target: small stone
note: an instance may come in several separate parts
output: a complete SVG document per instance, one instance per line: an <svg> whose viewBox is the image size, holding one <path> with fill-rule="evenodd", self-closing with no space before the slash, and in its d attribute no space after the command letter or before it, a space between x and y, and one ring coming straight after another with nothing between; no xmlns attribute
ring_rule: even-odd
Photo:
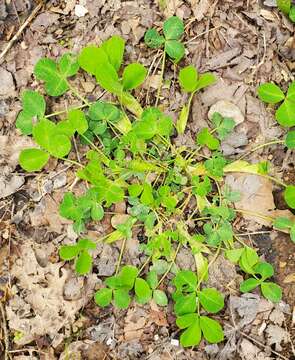
<svg viewBox="0 0 295 360"><path fill-rule="evenodd" d="M212 105L208 113L208 117L211 121L213 116L215 112L219 113L224 117L228 117L233 118L236 124L236 126L240 124L244 121L244 116L239 107L233 103L229 101L225 100L221 100L216 102L216 103Z"/></svg>
<svg viewBox="0 0 295 360"><path fill-rule="evenodd" d="M65 283L64 288L64 298L67 300L77 300L81 298L82 296L83 283L83 279L81 278L71 278Z"/></svg>
<svg viewBox="0 0 295 360"><path fill-rule="evenodd" d="M174 346L178 347L179 345L179 341L176 339L171 339L171 345Z"/></svg>
<svg viewBox="0 0 295 360"><path fill-rule="evenodd" d="M53 187L54 189L58 189L66 185L67 181L67 178L66 173L62 173L58 175L54 178Z"/></svg>
<svg viewBox="0 0 295 360"><path fill-rule="evenodd" d="M75 10L74 11L76 16L79 17L84 17L88 12L88 10L82 5L79 4L75 6Z"/></svg>
<svg viewBox="0 0 295 360"><path fill-rule="evenodd" d="M11 73L6 70L2 67L0 67L0 84L1 82L0 91L0 97L4 97L3 98L11 96L14 94L15 88L12 75L11 74Z"/></svg>

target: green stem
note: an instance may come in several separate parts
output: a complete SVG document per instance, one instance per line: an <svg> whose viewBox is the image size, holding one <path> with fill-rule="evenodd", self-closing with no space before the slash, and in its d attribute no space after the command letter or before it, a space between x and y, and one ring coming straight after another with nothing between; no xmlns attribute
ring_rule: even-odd
<svg viewBox="0 0 295 360"><path fill-rule="evenodd" d="M92 142L83 134L80 134L81 137L91 145L94 149L95 150L98 152L101 157L102 162L107 166L109 166L110 162L110 161L106 155Z"/></svg>
<svg viewBox="0 0 295 360"><path fill-rule="evenodd" d="M61 160L62 160L69 163L73 165L76 165L80 167L84 167L83 165L76 161L65 158L61 158Z"/></svg>
<svg viewBox="0 0 295 360"><path fill-rule="evenodd" d="M270 180L284 187L287 187L287 185L283 182L280 180L276 178L265 174L266 175L262 174L259 174L259 176L261 176Z"/></svg>
<svg viewBox="0 0 295 360"><path fill-rule="evenodd" d="M179 242L174 255L172 260L168 268L160 280L157 287L161 286L160 285L164 280L169 273L172 267L175 262L176 258L182 244Z"/></svg>
<svg viewBox="0 0 295 360"><path fill-rule="evenodd" d="M126 238L124 238L122 244L119 257L117 264L116 269L115 275L117 275L119 271L123 255L125 247L126 242Z"/></svg>
<svg viewBox="0 0 295 360"><path fill-rule="evenodd" d="M240 157L239 160L241 160L245 158L249 155L258 150L264 147L277 144L283 144L284 142L284 140L274 140L263 144L261 144L255 147L251 150L245 154Z"/></svg>
<svg viewBox="0 0 295 360"><path fill-rule="evenodd" d="M89 101L80 95L78 91L69 84L68 84L70 91L78 98L87 106L90 106L91 105Z"/></svg>
<svg viewBox="0 0 295 360"><path fill-rule="evenodd" d="M143 270L150 261L151 260L151 256L149 256L142 266L140 268L138 272L138 277L140 275Z"/></svg>
<svg viewBox="0 0 295 360"><path fill-rule="evenodd" d="M62 110L46 115L45 118L49 118L52 117L66 113L71 110L81 109L89 106L86 104L81 105L76 107L74 107L67 109ZM92 104L91 102L90 105Z"/></svg>
<svg viewBox="0 0 295 360"><path fill-rule="evenodd" d="M164 50L162 62L162 64L160 76L160 85L159 83L157 94L155 106L157 107L159 102L160 94L162 89L164 73L165 69L166 55L166 54L165 50Z"/></svg>

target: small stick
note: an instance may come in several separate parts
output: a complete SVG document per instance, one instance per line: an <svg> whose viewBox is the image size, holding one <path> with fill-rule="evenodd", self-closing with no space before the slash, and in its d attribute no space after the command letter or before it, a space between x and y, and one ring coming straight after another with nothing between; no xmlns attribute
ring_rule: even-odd
<svg viewBox="0 0 295 360"><path fill-rule="evenodd" d="M18 41L18 39L24 30L33 19L41 8L42 8L43 4L43 1L41 1L35 8L31 14L26 20L13 37L8 43L0 55L0 61L5 56L12 46L17 39Z"/></svg>
<svg viewBox="0 0 295 360"><path fill-rule="evenodd" d="M3 319L3 323L4 340L5 348L4 359L6 360L10 359L9 352L9 339L7 327L7 323L5 315L5 311L3 305L0 300L0 309L1 315Z"/></svg>

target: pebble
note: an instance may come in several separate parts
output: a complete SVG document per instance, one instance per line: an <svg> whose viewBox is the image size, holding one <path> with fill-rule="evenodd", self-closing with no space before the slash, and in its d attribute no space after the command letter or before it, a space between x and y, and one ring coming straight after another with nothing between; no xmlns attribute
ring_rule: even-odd
<svg viewBox="0 0 295 360"><path fill-rule="evenodd" d="M212 105L208 113L208 118L211 120L215 112L219 113L224 117L228 117L233 118L236 124L236 126L244 122L244 116L242 112L238 106L231 102L226 100L221 100L216 102L216 103Z"/></svg>
<svg viewBox="0 0 295 360"><path fill-rule="evenodd" d="M58 189L66 185L67 181L67 178L66 173L62 173L54 177L53 185L53 189Z"/></svg>
<svg viewBox="0 0 295 360"><path fill-rule="evenodd" d="M4 97L5 98L10 96L14 94L15 88L12 75L11 74L11 73L6 70L2 67L0 67L0 84L1 82L0 91L0 97Z"/></svg>

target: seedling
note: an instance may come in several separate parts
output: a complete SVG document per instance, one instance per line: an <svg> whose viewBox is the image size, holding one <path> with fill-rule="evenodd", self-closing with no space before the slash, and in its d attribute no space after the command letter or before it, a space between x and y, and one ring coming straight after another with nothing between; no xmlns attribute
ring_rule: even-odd
<svg viewBox="0 0 295 360"><path fill-rule="evenodd" d="M211 265L222 251L241 271L251 277L241 284L242 293L259 287L265 297L275 302L280 300L281 292L278 286L267 280L273 276L273 270L269 264L261 262L255 250L248 246L237 247L237 238L242 243L235 232L233 222L240 210L235 210L231 203L239 199L239 194L223 184L223 177L228 172L244 172L267 177L285 187L285 199L290 208L295 208L295 185L287 186L277 179L270 176L267 162L251 164L241 160L231 162L220 153L220 144L233 130L235 121L215 113L210 124L197 134L194 150L186 146L177 147L172 140L176 132L172 117L166 114L164 107L158 108L161 90L160 84L154 106L141 103L130 93L143 83L147 75L146 69L138 63L127 65L122 70L125 42L120 36L114 36L97 46L91 45L83 49L77 57L73 54L65 54L57 61L45 58L38 61L34 71L36 78L44 81L46 94L56 97L69 92L82 103L76 107L47 115L45 97L35 91L27 90L22 95L23 109L16 120L16 126L25 135L33 137L37 147L22 150L19 159L20 166L26 171L35 172L45 167L50 157L70 164L76 171L75 176L87 185L85 193L78 196L69 191L65 193L59 209L60 215L72 221L74 231L82 237L76 244L61 246L59 253L61 260L73 261L77 275L85 275L91 271L93 254L98 240L110 244L121 240L122 244L115 275L104 279L104 286L95 293L94 299L98 306L105 307L112 304L120 309L127 309L132 300L148 307L151 300L160 306L166 306L173 300L177 326L181 329L180 342L184 347L198 345L203 337L208 343L219 343L224 337L221 325L212 317L224 308L224 297L218 290L206 287ZM180 41L184 33L183 23L175 16L164 22L163 36L153 29L146 32L145 41L153 48L164 48L161 79L164 73L166 52L176 65L184 55L184 47ZM192 65L179 70L179 88L190 94L178 117L176 129L180 135L185 132L189 119L190 105L194 94L215 82L215 76L210 73L200 75ZM94 77L98 85L115 97L107 102L102 100L91 102L77 91L71 84L71 77L77 75L80 68ZM260 97L271 103L283 102L283 110L278 110L279 114L285 111L287 118L278 116L289 126L293 125L294 82L286 95L275 85L262 86L259 91ZM126 241L135 236L139 233L141 257L146 257L140 269L130 265L121 266L125 261L124 252ZM114 230L95 240L85 239L89 223L98 222L105 219L106 214L113 216L111 222ZM183 246L190 250L195 261L196 272L180 269L176 264L177 255ZM277 219L273 226L289 231L294 241L294 224L285 219ZM114 204L125 201L127 209L126 214L116 217ZM295 131L289 131L285 142L290 149L295 146ZM73 138L77 144L87 147L76 159L72 146ZM172 276L174 289L172 296L165 292ZM208 255L214 260L208 261Z"/></svg>
<svg viewBox="0 0 295 360"><path fill-rule="evenodd" d="M90 240L86 239L80 239L76 245L66 245L61 247L59 251L59 255L61 259L66 260L70 260L75 259L75 268L76 272L80 275L84 275L90 272L92 265L92 258L89 252L90 250L94 250L96 247L96 243Z"/></svg>
<svg viewBox="0 0 295 360"><path fill-rule="evenodd" d="M258 89L258 95L261 100L267 103L272 104L277 104L281 103L281 104L276 111L275 116L279 124L285 127L291 127L295 125L295 82L292 82L289 86L286 96L284 93L276 84L272 83L265 83L261 85Z"/></svg>

